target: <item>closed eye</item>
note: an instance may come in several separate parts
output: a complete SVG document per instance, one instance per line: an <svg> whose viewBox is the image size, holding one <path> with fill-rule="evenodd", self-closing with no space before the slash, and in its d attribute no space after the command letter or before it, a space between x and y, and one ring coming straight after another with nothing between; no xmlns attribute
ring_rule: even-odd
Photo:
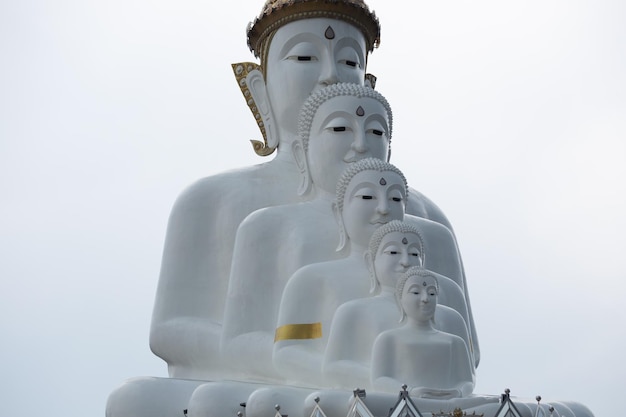
<svg viewBox="0 0 626 417"><path fill-rule="evenodd" d="M373 198L373 196L369 195L363 195L360 197L364 200L372 200Z"/></svg>
<svg viewBox="0 0 626 417"><path fill-rule="evenodd" d="M361 66L359 63L359 62L351 60L340 60L339 63L341 63L353 68L361 68Z"/></svg>
<svg viewBox="0 0 626 417"><path fill-rule="evenodd" d="M301 62L309 62L316 61L318 60L316 56L312 55L294 55L287 57L287 59L296 61Z"/></svg>
<svg viewBox="0 0 626 417"><path fill-rule="evenodd" d="M342 126L338 127L333 127L333 131L338 132L342 132L346 131L346 127L345 126Z"/></svg>
<svg viewBox="0 0 626 417"><path fill-rule="evenodd" d="M392 201L397 202L401 202L402 200L402 198L398 197L392 197Z"/></svg>
<svg viewBox="0 0 626 417"><path fill-rule="evenodd" d="M373 132L373 134L378 136L382 136L384 132L380 130L376 129L374 129Z"/></svg>

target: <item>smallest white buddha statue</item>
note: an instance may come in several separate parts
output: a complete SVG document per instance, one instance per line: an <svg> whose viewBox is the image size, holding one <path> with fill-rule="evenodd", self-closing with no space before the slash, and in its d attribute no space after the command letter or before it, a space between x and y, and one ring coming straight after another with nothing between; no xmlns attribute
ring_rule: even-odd
<svg viewBox="0 0 626 417"><path fill-rule="evenodd" d="M406 323L398 328L385 331L376 338L372 351L371 383L375 390L386 392L397 392L400 386L406 384L411 396L424 398L449 399L469 396L472 392L475 384L472 361L465 341L458 336L436 330L434 326L434 320L439 290L438 281L434 273L419 267L409 269L400 280L396 289L396 298L402 314L401 322Z"/></svg>

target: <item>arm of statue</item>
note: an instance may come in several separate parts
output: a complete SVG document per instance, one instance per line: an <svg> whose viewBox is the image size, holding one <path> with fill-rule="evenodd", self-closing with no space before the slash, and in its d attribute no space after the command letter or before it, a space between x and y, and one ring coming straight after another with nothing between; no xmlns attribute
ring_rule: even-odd
<svg viewBox="0 0 626 417"><path fill-rule="evenodd" d="M218 359L219 347L219 340L221 325L194 317L181 317L152 325L150 336L150 347L154 354L162 358L168 363L168 372L170 377L193 379L208 379L213 373L215 365Z"/></svg>
<svg viewBox="0 0 626 417"><path fill-rule="evenodd" d="M212 194L213 185L206 179L198 182L183 192L177 200L170 215L163 253L160 276L155 299L150 332L150 346L153 352L167 362L171 376L191 378L205 376L220 362L218 357L224 294L226 289L222 272L229 270L230 259L222 259L220 248L229 245L228 239L214 239L218 231L213 224L219 213L206 194Z"/></svg>
<svg viewBox="0 0 626 417"><path fill-rule="evenodd" d="M354 302L348 302L338 308L332 321L329 337L322 365L322 371L326 382L336 387L351 388L358 386L367 389L363 381L369 381L370 368L363 363L369 363L370 355L370 344L364 341L359 334L359 314L354 311Z"/></svg>
<svg viewBox="0 0 626 417"><path fill-rule="evenodd" d="M275 245L281 241L280 213L274 214L279 208L273 210L263 209L250 214L240 225L237 231L232 257L233 261L228 287L224 317L220 353L232 368L259 377L269 377L274 378L277 374L272 361L272 354L277 313L280 298L276 299L276 279L278 272L279 247Z"/></svg>
<svg viewBox="0 0 626 417"><path fill-rule="evenodd" d="M390 331L385 331L378 336L375 341L372 349L371 380L372 387L377 391L393 393L397 392L406 381L399 381L390 375L394 375L394 363L399 359L390 353L395 351L395 344L392 337L390 337Z"/></svg>
<svg viewBox="0 0 626 417"><path fill-rule="evenodd" d="M298 270L289 280L282 295L276 328L273 352L273 360L275 368L287 379L295 382L322 383L322 375L321 371L324 342L323 333L329 330L322 328L321 320L324 295L323 277L316 273L318 265L313 264Z"/></svg>
<svg viewBox="0 0 626 417"><path fill-rule="evenodd" d="M468 349L463 339L457 336L441 333L448 337L451 342L450 358L449 359L451 367L450 376L450 388L412 387L409 391L412 396L436 399L449 399L469 396L473 391L475 383L475 379L472 367L473 367Z"/></svg>
<svg viewBox="0 0 626 417"><path fill-rule="evenodd" d="M472 357L470 353L467 345L462 338L456 337L454 345L454 353L458 359L455 368L458 374L457 379L458 383L456 388L460 391L460 397L466 397L472 394L475 386L475 375Z"/></svg>

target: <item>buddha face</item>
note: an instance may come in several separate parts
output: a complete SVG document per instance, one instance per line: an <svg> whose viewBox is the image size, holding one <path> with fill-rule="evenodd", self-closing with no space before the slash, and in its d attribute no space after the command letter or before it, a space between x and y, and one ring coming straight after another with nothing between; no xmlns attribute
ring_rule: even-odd
<svg viewBox="0 0 626 417"><path fill-rule="evenodd" d="M422 321L426 322L432 320L434 316L438 298L437 293L437 287L436 280L432 277L428 276L424 277L416 276L412 276L407 279L404 287L401 300L401 305L407 317L411 318L418 321Z"/></svg>
<svg viewBox="0 0 626 417"><path fill-rule="evenodd" d="M345 82L363 85L365 71L366 45L364 36L357 28L343 21L325 18L316 18L295 21L287 24L278 29L271 41L266 64L266 83L270 102L278 124L295 133L297 128L298 113L304 102L312 92L331 84Z"/></svg>
<svg viewBox="0 0 626 417"><path fill-rule="evenodd" d="M352 96L337 96L326 101L319 107L311 125L307 155L309 174L315 186L330 193L334 192L339 178L349 164L368 157L372 157L386 160L389 147L389 123L386 109L378 100L368 97L359 98Z"/></svg>
<svg viewBox="0 0 626 417"><path fill-rule="evenodd" d="M406 192L405 184L400 175L392 171L365 170L358 173L353 177L347 187L343 200L342 218L345 231L351 242L360 246L366 248L372 235L377 228L392 220L402 220L405 212Z"/></svg>
<svg viewBox="0 0 626 417"><path fill-rule="evenodd" d="M421 243L420 237L414 233L392 232L384 236L378 248L374 262L374 268L376 277L381 285L388 288L395 288L400 278L410 267L421 266L421 259L419 250Z"/></svg>

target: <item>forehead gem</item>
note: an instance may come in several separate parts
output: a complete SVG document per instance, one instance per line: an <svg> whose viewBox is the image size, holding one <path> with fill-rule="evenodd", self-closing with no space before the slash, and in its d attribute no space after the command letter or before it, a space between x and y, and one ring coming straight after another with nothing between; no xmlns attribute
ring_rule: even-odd
<svg viewBox="0 0 626 417"><path fill-rule="evenodd" d="M423 283L424 288L426 285L427 287L427 284L425 280Z"/></svg>
<svg viewBox="0 0 626 417"><path fill-rule="evenodd" d="M328 39L330 40L335 38L335 33L331 26L329 26L326 30L324 34L326 39Z"/></svg>
<svg viewBox="0 0 626 417"><path fill-rule="evenodd" d="M405 236L402 240L402 243L406 245L407 243L408 245L408 240Z"/></svg>
<svg viewBox="0 0 626 417"><path fill-rule="evenodd" d="M359 116L364 116L365 113L364 110L361 106L359 106L356 111L356 115Z"/></svg>
<svg viewBox="0 0 626 417"><path fill-rule="evenodd" d="M384 186L385 185L387 184L386 180L383 178L381 178L379 182L379 184Z"/></svg>

